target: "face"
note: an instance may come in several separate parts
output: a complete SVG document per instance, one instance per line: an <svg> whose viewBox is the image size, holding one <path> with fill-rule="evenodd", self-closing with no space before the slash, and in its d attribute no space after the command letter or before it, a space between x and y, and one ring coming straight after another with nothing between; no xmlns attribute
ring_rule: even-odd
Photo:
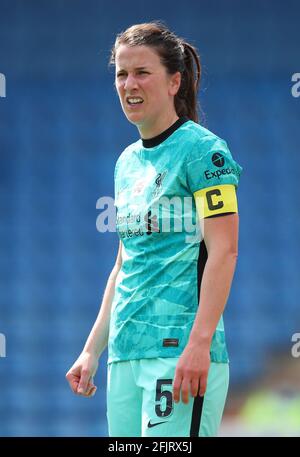
<svg viewBox="0 0 300 457"><path fill-rule="evenodd" d="M163 126L167 118L172 119L176 114L174 106L174 97L180 86L181 76L179 72L172 75L168 74L166 68L162 64L159 56L153 48L146 46L135 46L131 47L124 45L120 45L117 50L115 59L116 63L116 76L115 83L122 107L125 114L129 121L137 126L143 137L151 137L151 134L156 131L158 125Z"/></svg>

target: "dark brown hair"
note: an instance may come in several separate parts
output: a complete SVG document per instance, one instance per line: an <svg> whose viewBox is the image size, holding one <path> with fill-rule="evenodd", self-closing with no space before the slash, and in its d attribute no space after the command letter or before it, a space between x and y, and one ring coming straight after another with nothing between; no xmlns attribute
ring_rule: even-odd
<svg viewBox="0 0 300 457"><path fill-rule="evenodd" d="M179 71L181 74L181 84L179 90L174 99L176 113L179 117L186 116L195 122L199 122L198 111L197 94L201 76L201 68L200 59L198 54L196 48L177 36L172 32L160 21L153 22L134 25L123 32L117 35L115 43L111 53L110 64L114 65L117 50L120 45L134 46L143 45L153 47L157 52L168 73L173 74Z"/></svg>

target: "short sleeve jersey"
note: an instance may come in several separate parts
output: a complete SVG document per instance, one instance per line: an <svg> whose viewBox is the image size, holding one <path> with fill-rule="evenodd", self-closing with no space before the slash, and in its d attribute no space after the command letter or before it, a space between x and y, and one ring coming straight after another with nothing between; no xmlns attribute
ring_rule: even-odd
<svg viewBox="0 0 300 457"><path fill-rule="evenodd" d="M108 363L123 360L180 356L187 343L198 310L202 275L206 254L199 221L200 210L204 217L237 212L235 191L238 184L241 168L233 159L225 141L203 127L185 118L180 118L170 129L152 140L140 140L126 148L117 161L115 169L115 204L117 212L116 228L122 244L122 266L117 277L111 314L108 349ZM212 362L228 362L222 315L213 337L210 352Z"/></svg>

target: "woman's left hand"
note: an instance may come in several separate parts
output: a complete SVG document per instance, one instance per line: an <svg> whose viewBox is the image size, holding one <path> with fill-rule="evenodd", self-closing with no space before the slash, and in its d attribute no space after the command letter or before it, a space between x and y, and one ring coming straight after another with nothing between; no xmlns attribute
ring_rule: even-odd
<svg viewBox="0 0 300 457"><path fill-rule="evenodd" d="M183 352L177 364L173 386L173 397L175 402L180 401L180 390L183 403L188 403L189 399L189 392L195 398L198 394L203 397L206 390L208 373L210 364L210 350L209 346L203 347L189 343Z"/></svg>

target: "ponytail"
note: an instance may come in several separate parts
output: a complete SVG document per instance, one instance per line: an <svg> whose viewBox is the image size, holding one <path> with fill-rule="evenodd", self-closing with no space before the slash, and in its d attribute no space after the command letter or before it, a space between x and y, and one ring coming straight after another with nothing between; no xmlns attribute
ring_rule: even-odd
<svg viewBox="0 0 300 457"><path fill-rule="evenodd" d="M178 116L185 116L197 123L199 122L197 96L201 75L201 66L199 57L195 48L188 43L184 42L182 44L184 51L184 66L181 83L179 90L175 97L175 108Z"/></svg>

